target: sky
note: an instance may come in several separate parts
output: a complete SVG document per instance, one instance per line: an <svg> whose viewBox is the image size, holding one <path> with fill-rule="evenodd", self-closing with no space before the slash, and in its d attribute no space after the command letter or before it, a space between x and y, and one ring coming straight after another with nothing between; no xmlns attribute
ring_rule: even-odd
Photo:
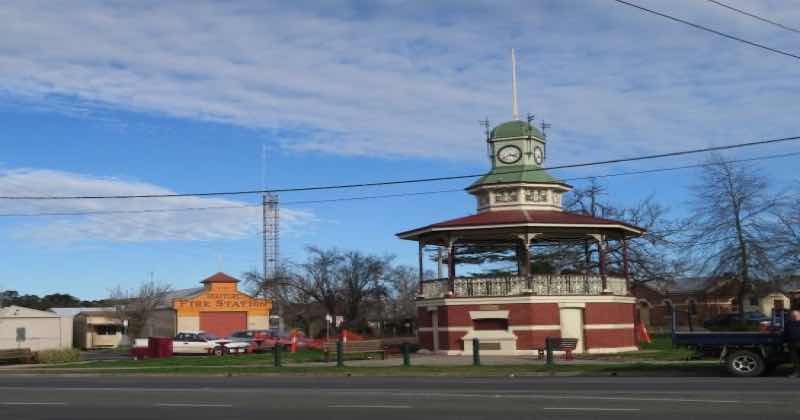
<svg viewBox="0 0 800 420"><path fill-rule="evenodd" d="M484 173L489 167L480 120L487 118L495 125L511 118L510 48L517 50L520 111L552 124L548 134L548 166L798 135L800 61L709 34L608 0L460 1L291 1L32 1L5 3L0 10L0 195L99 195L226 191L352 183ZM240 196L110 200L54 201L0 200L0 288L39 294L65 292L87 299L103 298L117 284L130 289L150 278L185 289L219 270L238 276L261 265L259 196ZM416 264L416 244L395 238L394 233L475 212L474 199L462 191L394 198L315 203L309 201L387 194L462 189L471 179L390 187L280 194L281 257L300 263L309 244L395 256L398 264ZM638 4L799 55L800 36L701 0L636 0ZM678 217L684 215L697 170L604 179L608 201L629 205L651 196ZM706 158L700 155L554 172L565 178L692 164ZM727 0L729 4L795 26L800 26L800 2ZM796 185L796 157L761 161L754 164L776 190ZM800 151L800 144L787 143L728 152L733 159ZM62 216L21 216L28 214L115 211L115 213Z"/></svg>

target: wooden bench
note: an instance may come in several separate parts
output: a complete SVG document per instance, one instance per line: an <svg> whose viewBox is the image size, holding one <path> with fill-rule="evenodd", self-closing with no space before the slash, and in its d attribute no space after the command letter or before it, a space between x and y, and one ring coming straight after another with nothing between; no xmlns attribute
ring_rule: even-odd
<svg viewBox="0 0 800 420"><path fill-rule="evenodd" d="M380 353L382 359L386 359L387 350L382 340L361 340L359 341L348 341L342 344L342 350L344 354L361 353ZM330 355L337 352L337 341L327 341L322 344L326 362L330 361Z"/></svg>
<svg viewBox="0 0 800 420"><path fill-rule="evenodd" d="M577 348L578 339L574 338L552 338L553 346L553 351L565 351L565 360L573 360L572 352ZM545 358L546 344L542 347L537 348L538 352L538 357L540 360Z"/></svg>
<svg viewBox="0 0 800 420"><path fill-rule="evenodd" d="M33 354L29 348L18 348L16 349L8 349L0 350L0 361L12 361L27 362L33 360Z"/></svg>

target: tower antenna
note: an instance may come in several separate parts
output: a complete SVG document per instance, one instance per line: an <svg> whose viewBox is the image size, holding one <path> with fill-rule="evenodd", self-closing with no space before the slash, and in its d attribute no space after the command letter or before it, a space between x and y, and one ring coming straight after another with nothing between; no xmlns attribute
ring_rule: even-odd
<svg viewBox="0 0 800 420"><path fill-rule="evenodd" d="M515 120L520 120L519 116L517 96L517 72L515 51L512 47L511 51L512 71L512 118Z"/></svg>

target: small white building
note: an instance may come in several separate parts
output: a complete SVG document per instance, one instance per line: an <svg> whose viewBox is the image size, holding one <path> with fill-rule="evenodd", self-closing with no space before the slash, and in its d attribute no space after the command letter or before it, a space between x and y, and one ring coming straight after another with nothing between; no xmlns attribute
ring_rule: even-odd
<svg viewBox="0 0 800 420"><path fill-rule="evenodd" d="M81 349L116 348L123 342L123 322L114 307L81 307L79 308L51 308L50 311L63 316L70 316L73 321L73 329L74 333L73 340L75 347Z"/></svg>
<svg viewBox="0 0 800 420"><path fill-rule="evenodd" d="M73 321L71 317L64 317L51 312L37 310L13 305L6 307L0 308L0 349L28 348L34 351L57 349L68 349L72 347L73 329Z"/></svg>

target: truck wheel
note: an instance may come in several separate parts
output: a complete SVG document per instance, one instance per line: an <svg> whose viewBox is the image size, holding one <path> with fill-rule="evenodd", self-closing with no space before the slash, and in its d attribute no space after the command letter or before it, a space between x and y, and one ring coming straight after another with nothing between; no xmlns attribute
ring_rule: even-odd
<svg viewBox="0 0 800 420"><path fill-rule="evenodd" d="M224 349L221 347L216 347L215 349L214 347L212 354L215 356L223 356L224 354Z"/></svg>
<svg viewBox="0 0 800 420"><path fill-rule="evenodd" d="M734 375L744 377L756 377L762 375L766 368L765 362L760 354L749 350L740 350L732 353L727 359L727 369Z"/></svg>

